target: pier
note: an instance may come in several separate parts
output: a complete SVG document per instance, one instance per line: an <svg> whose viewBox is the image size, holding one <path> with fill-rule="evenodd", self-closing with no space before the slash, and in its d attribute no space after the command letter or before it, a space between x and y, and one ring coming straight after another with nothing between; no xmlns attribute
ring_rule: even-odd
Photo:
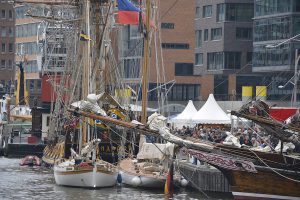
<svg viewBox="0 0 300 200"><path fill-rule="evenodd" d="M35 155L39 157L42 157L43 153L43 149L45 148L45 144L31 144L13 143L9 143L3 151L3 154L8 157L23 157L27 155Z"/></svg>
<svg viewBox="0 0 300 200"><path fill-rule="evenodd" d="M230 189L230 185L227 180L225 176L217 169L205 164L203 165L196 165L191 163L187 161L183 161L179 163L179 167L180 171L185 178L189 181L189 185L195 189L204 191L217 192L231 192Z"/></svg>

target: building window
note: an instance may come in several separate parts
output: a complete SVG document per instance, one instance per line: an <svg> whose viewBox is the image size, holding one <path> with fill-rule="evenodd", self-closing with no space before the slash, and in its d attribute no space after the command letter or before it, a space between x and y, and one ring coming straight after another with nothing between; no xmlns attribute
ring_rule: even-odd
<svg viewBox="0 0 300 200"><path fill-rule="evenodd" d="M13 27L12 29L12 27L8 27L8 33L9 37L14 37Z"/></svg>
<svg viewBox="0 0 300 200"><path fill-rule="evenodd" d="M224 55L223 52L214 52L212 53L208 53L207 56L207 60L208 70L220 70L224 69L224 63L223 65L224 57L223 59Z"/></svg>
<svg viewBox="0 0 300 200"><path fill-rule="evenodd" d="M276 17L278 18L263 19L257 20L254 24L254 41L263 41L274 40L287 39L291 37L292 20L291 17Z"/></svg>
<svg viewBox="0 0 300 200"><path fill-rule="evenodd" d="M138 31L138 26L128 26L129 28L129 35L130 33L129 38L132 39L137 39L141 37L140 34L139 29Z"/></svg>
<svg viewBox="0 0 300 200"><path fill-rule="evenodd" d="M139 78L140 76L140 59L136 58L131 58L133 59L124 59L124 66L123 77L128 79L128 78L130 79L135 78Z"/></svg>
<svg viewBox="0 0 300 200"><path fill-rule="evenodd" d="M300 12L300 1L295 0L297 1L295 1L294 11L296 12Z"/></svg>
<svg viewBox="0 0 300 200"><path fill-rule="evenodd" d="M6 43L2 43L1 48L1 52L4 53L6 52Z"/></svg>
<svg viewBox="0 0 300 200"><path fill-rule="evenodd" d="M224 3L222 4L217 4L217 22L224 21L225 19L225 4Z"/></svg>
<svg viewBox="0 0 300 200"><path fill-rule="evenodd" d="M1 35L2 37L6 37L6 27L1 27Z"/></svg>
<svg viewBox="0 0 300 200"><path fill-rule="evenodd" d="M161 28L164 29L174 29L174 23L161 23Z"/></svg>
<svg viewBox="0 0 300 200"><path fill-rule="evenodd" d="M6 12L7 11L3 10L1 12L1 18L5 19L6 17Z"/></svg>
<svg viewBox="0 0 300 200"><path fill-rule="evenodd" d="M37 43L35 42L30 42L26 43L17 43L16 49L17 47L17 53L22 54L27 54L32 55L37 53Z"/></svg>
<svg viewBox="0 0 300 200"><path fill-rule="evenodd" d="M195 100L199 100L200 94L200 85L198 84L174 84L174 86L170 89L168 93L167 98L170 101L180 101ZM157 84L155 83L150 83L149 86L149 90L153 90L149 93L148 97L150 101L156 101L158 100L158 96L156 90L153 88L157 88Z"/></svg>
<svg viewBox="0 0 300 200"><path fill-rule="evenodd" d="M241 39L252 40L252 28L237 27L236 30L236 37L237 39Z"/></svg>
<svg viewBox="0 0 300 200"><path fill-rule="evenodd" d="M12 60L8 60L8 64L7 68L10 70L14 69L13 68L13 61Z"/></svg>
<svg viewBox="0 0 300 200"><path fill-rule="evenodd" d="M215 29L211 29L211 40L220 40L222 37L222 28L213 28Z"/></svg>
<svg viewBox="0 0 300 200"><path fill-rule="evenodd" d="M196 7L196 18L200 18L201 14L200 15L201 11L201 8L200 7Z"/></svg>
<svg viewBox="0 0 300 200"><path fill-rule="evenodd" d="M1 60L1 69L5 69L6 67L6 60Z"/></svg>
<svg viewBox="0 0 300 200"><path fill-rule="evenodd" d="M224 69L240 69L241 67L241 52L225 52L225 62Z"/></svg>
<svg viewBox="0 0 300 200"><path fill-rule="evenodd" d="M208 29L205 29L204 32L204 41L208 41Z"/></svg>
<svg viewBox="0 0 300 200"><path fill-rule="evenodd" d="M25 72L38 72L38 70L37 61L35 60L30 60L32 61L27 61L25 64L26 67L23 68L25 68ZM50 62L53 60L50 61L48 66L50 67L50 64L51 64L54 64ZM52 68L53 66L51 65L51 66Z"/></svg>
<svg viewBox="0 0 300 200"><path fill-rule="evenodd" d="M290 12L292 11L291 7L292 5L292 0L256 0L255 5L255 16L269 15L272 14L283 13ZM299 0L294 0L294 2L299 2Z"/></svg>
<svg viewBox="0 0 300 200"><path fill-rule="evenodd" d="M189 44L185 43L162 43L162 48L169 49L189 49Z"/></svg>
<svg viewBox="0 0 300 200"><path fill-rule="evenodd" d="M193 63L175 63L175 76L192 76L193 74Z"/></svg>
<svg viewBox="0 0 300 200"><path fill-rule="evenodd" d="M17 25L16 28L16 32L17 32L16 36L19 37L26 37L35 36L37 35L37 31L38 23L29 23L31 24Z"/></svg>
<svg viewBox="0 0 300 200"><path fill-rule="evenodd" d="M208 6L203 6L203 18L207 18L212 16L212 5L206 5Z"/></svg>
<svg viewBox="0 0 300 200"><path fill-rule="evenodd" d="M9 19L12 19L13 18L13 14L12 10L9 10Z"/></svg>
<svg viewBox="0 0 300 200"><path fill-rule="evenodd" d="M203 65L203 53L196 53L195 58L195 65Z"/></svg>
<svg viewBox="0 0 300 200"><path fill-rule="evenodd" d="M34 80L29 80L29 89L32 93L34 90Z"/></svg>
<svg viewBox="0 0 300 200"><path fill-rule="evenodd" d="M251 64L252 62L252 57L253 53L251 52L247 52L247 64Z"/></svg>
<svg viewBox="0 0 300 200"><path fill-rule="evenodd" d="M294 23L293 28L294 28L293 32L294 34L292 35L296 35L300 34L300 17L294 17L294 21L293 25Z"/></svg>
<svg viewBox="0 0 300 200"><path fill-rule="evenodd" d="M225 11L226 15L225 20L228 21L238 21L247 22L251 22L254 14L253 13L253 4L249 4L233 3L227 3L229 4L225 4Z"/></svg>
<svg viewBox="0 0 300 200"><path fill-rule="evenodd" d="M284 44L279 48L270 48L266 49L264 44L262 45L254 46L253 57L253 65L254 67L265 66L272 66L289 65L291 64L291 60L292 54L291 56L292 51L290 50L291 48L291 44Z"/></svg>
<svg viewBox="0 0 300 200"><path fill-rule="evenodd" d="M12 53L13 51L13 46L14 44L13 43L9 43L9 50L8 48L9 53Z"/></svg>
<svg viewBox="0 0 300 200"><path fill-rule="evenodd" d="M41 90L41 80L37 80L36 85L37 83L36 87L37 85L37 90Z"/></svg>
<svg viewBox="0 0 300 200"><path fill-rule="evenodd" d="M196 33L196 48L200 48L202 45L202 30L197 30Z"/></svg>

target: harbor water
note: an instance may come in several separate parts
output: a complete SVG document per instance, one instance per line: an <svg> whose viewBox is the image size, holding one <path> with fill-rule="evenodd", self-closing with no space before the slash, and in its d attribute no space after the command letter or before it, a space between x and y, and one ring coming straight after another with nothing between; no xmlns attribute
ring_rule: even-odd
<svg viewBox="0 0 300 200"><path fill-rule="evenodd" d="M0 157L0 200L16 200L20 199L22 200L37 199L41 200L48 199L53 199L58 200L62 199L73 200L84 200L101 199L106 200L110 199L123 200L130 200L139 199L143 200L166 199L163 193L163 190L145 190L136 188L132 188L124 186L117 186L110 188L90 189L66 187L56 185L54 179L53 170L41 167L23 167L19 166L20 159L9 159L4 157ZM218 199L223 200L232 199L230 194L207 193L208 197L207 197L200 192L188 188L183 189L179 189L174 195L173 199L211 199L216 200Z"/></svg>

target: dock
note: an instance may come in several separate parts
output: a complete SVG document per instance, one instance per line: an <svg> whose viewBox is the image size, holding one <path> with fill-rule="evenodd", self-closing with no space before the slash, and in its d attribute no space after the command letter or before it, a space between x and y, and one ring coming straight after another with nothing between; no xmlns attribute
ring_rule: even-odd
<svg viewBox="0 0 300 200"><path fill-rule="evenodd" d="M227 180L225 176L217 169L208 165L204 164L205 165L196 165L191 163L187 161L182 161L179 163L179 167L180 171L185 178L189 181L189 185L195 189L197 190L213 192L231 192L230 189L230 185Z"/></svg>
<svg viewBox="0 0 300 200"><path fill-rule="evenodd" d="M13 143L9 143L3 151L4 156L11 157L23 157L27 155L35 155L39 157L42 157L43 153L43 151L46 145L44 144L31 144Z"/></svg>

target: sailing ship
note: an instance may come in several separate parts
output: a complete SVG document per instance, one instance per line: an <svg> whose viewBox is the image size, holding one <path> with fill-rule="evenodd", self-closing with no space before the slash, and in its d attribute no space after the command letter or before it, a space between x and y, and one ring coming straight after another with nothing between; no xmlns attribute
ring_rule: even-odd
<svg viewBox="0 0 300 200"><path fill-rule="evenodd" d="M231 145L219 144L214 143L197 139L191 139L187 138L183 139L170 133L169 127L152 126L152 130L145 125L114 121L107 117L95 116L89 113L75 111L71 111L81 115L126 127L138 130L144 134L153 136L159 136L169 142L176 144L180 147L182 152L189 154L204 162L206 162L220 170L227 178L231 186L231 190L234 198L238 200L243 199L300 199L300 193L299 189L300 185L300 159L299 154L288 152L282 153L286 142L290 142L299 147L299 127L298 120L292 120L293 124L284 124L271 118L267 113L269 108L265 103L259 102L250 107L250 103L237 112L232 111L232 114L251 120L258 124L270 134L280 139L282 143L280 152L268 152L260 151L249 148L244 148L236 147ZM256 110L253 114L253 108Z"/></svg>
<svg viewBox="0 0 300 200"><path fill-rule="evenodd" d="M139 151L135 159L132 155L127 158L120 161L118 165L122 179L122 183L135 187L152 188L163 188L167 178L167 173L174 155L174 145L169 143L165 144L157 143L155 139L150 142L147 141L144 135L140 134L139 147ZM150 18L152 5L150 0L146 0L145 3L146 13L143 21L142 22L143 16L142 11L127 0L118 0L119 8L119 16L123 12L131 12L136 18L135 24L137 21L140 29L145 30L142 33L144 41L142 77L142 102L141 123L146 124L147 120L151 122L152 117L147 118L148 86L148 77L150 60L149 62L150 52L149 53L150 45L150 38L152 34L154 24ZM176 176L175 182L179 180L179 176ZM166 118L164 118L165 124L166 126ZM155 117L156 113L153 114Z"/></svg>
<svg viewBox="0 0 300 200"><path fill-rule="evenodd" d="M66 160L64 159L54 164L54 175L56 183L60 185L82 187L107 187L114 186L116 183L118 172L116 166L100 159L97 150L99 147L100 140L95 134L92 141L91 128L90 124L87 124L85 118L80 118L80 124L78 154L71 147L71 157ZM89 94L93 91L91 80L91 59L90 55L92 50L91 46L90 21L90 10L93 5L97 6L96 4L92 4L89 0L82 2L83 24L81 29L85 30L80 33L80 38L84 41L81 46L82 50L83 66L82 84L81 93L85 100L79 102L77 109L92 109L95 113L106 116L105 110L104 112L97 103L97 96L93 94ZM107 13L111 14L113 10L113 3L111 2L107 4L108 6ZM106 34L104 30L102 34ZM104 52L104 56L106 56L106 52Z"/></svg>
<svg viewBox="0 0 300 200"><path fill-rule="evenodd" d="M62 124L61 123L52 123L55 120L59 122L58 115L54 115L51 121L52 125L52 129L48 130L52 135L52 141L56 141L54 143L47 145L44 151L43 161L48 163L54 165L54 169L55 179L58 184L65 185L87 187L99 187L108 186L98 183L85 181L83 182L76 180L84 179L89 180L89 176L95 176L95 172L104 162L103 160L99 161L95 158L90 159L90 156L82 157L80 153L81 147L87 139L92 131L88 128L80 128L81 132L77 130L72 133L73 121L80 121L84 126L88 120L83 118L71 116L69 122L64 121L64 127L72 128L63 130L64 134L68 137L68 135L76 135L72 138L77 138L79 145L73 142L70 146L79 146L70 151L79 151L78 155L72 156L70 161L61 158L68 158L67 147L67 140L60 142L53 140L54 136L52 133L59 132L53 128L54 126L57 130ZM89 58L91 46L88 45L94 40L89 27L85 27L84 31L80 32L80 38L84 44L78 46L84 49L82 51L82 56L77 57L84 57L83 74L81 79L84 84L82 87L82 97L85 97L85 100L78 101L72 104L72 106L80 110L88 111L94 113L104 116L108 115L113 116L111 113L115 113L118 111L110 112L114 109L125 111L119 104L113 104L115 108L102 110L100 106L94 103L99 103L104 106L107 105L104 100L110 99L108 93L107 84L108 86L107 74L107 70L102 69L102 76L105 87L104 92L100 95L92 95L98 99L91 99L91 92L96 90L84 89L88 86L93 88L93 84L84 82L94 78L96 73L89 75L90 69L85 70L92 62L84 59ZM161 187L164 183L166 179L166 169L162 171L160 163L147 162L148 167L140 166L139 174L134 171L134 176L142 177L142 186L157 186ZM147 86L148 84L147 77L149 61L148 57L149 55L150 17L148 12L146 20L146 30L147 40L145 40L144 53L145 55L143 72L142 118L142 122L147 121ZM93 46L100 47L100 51L103 55L99 58L106 58L102 60L95 59L94 64L100 63L105 66L108 51L107 46L104 41L108 41L109 31L110 27L106 28L103 28L102 38L96 38L95 41L99 41L100 43ZM122 170L124 177L124 183L131 184L125 180L128 180L126 174L135 163L133 160L127 159L120 162L119 166ZM112 170L113 166L106 162L107 167L105 169L112 179L115 178L116 169ZM114 7L113 2L107 2L103 3L109 5L109 10L106 14L107 17L105 21L108 25L108 16L110 16ZM89 17L88 8L92 5L86 5L87 1L80 6L88 9L83 14L85 20ZM86 177L78 176L77 174L88 173L86 167L90 170ZM54 111L60 108L60 104L56 104L54 107ZM141 137L140 146L144 141L144 137ZM156 144L154 145L167 146L164 144ZM147 4L150 8L150 1L147 1ZM106 183L113 183L113 181L106 181ZM75 160L81 160L80 164ZM144 167L149 170L143 171ZM58 97L65 96L63 95L57 95ZM123 120L126 117L119 117ZM81 163L85 167L80 167ZM91 154L95 156L96 152ZM91 123L95 123L92 119ZM143 181L145 177L147 181ZM98 172L103 173L103 170ZM97 144L93 146L96 148ZM76 63L82 63L80 61ZM66 108L68 105L64 105ZM88 163L89 167L86 166ZM57 140L59 140L56 135Z"/></svg>
<svg viewBox="0 0 300 200"><path fill-rule="evenodd" d="M260 126L269 134L281 141L279 144L280 148L280 152L272 151L270 152L258 151L258 149L244 148L236 147L240 145L233 146L222 144L217 144L200 141L184 141L171 135L167 129L161 130L161 134L166 140L171 141L182 146L186 146L182 150L186 153L191 155L202 161L210 164L220 170L227 178L231 186L231 191L236 200L244 199L300 199L300 193L298 189L300 186L300 159L299 154L288 152L283 152L284 146L291 141L294 145L299 146L299 141L298 137L299 131L299 127L292 124L288 125L275 120L269 115L269 106L263 102L259 101L241 108L238 112L232 111L232 114L252 121ZM233 140L228 144L234 144Z"/></svg>

